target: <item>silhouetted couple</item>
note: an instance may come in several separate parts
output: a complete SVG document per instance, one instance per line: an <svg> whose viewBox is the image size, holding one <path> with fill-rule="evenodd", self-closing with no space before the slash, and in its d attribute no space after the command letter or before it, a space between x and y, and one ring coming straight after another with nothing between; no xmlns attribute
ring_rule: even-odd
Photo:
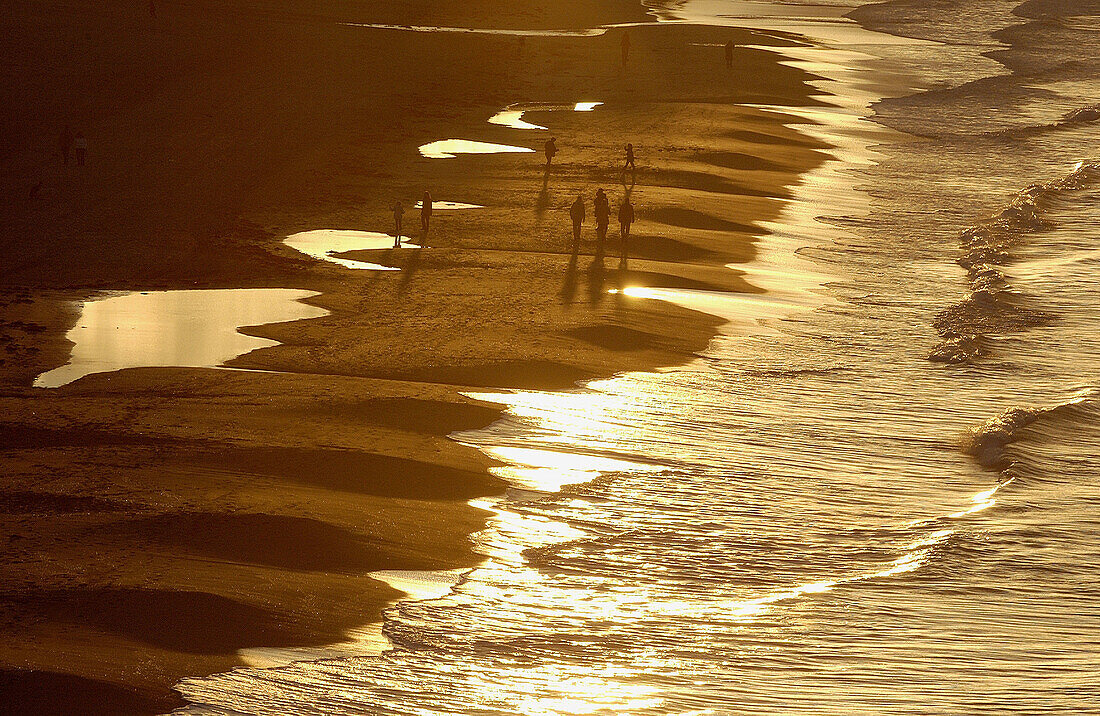
<svg viewBox="0 0 1100 716"><path fill-rule="evenodd" d="M429 192L425 191L421 203L420 211L421 225L421 245L426 247L430 225L430 221L434 210L432 197ZM395 230L394 235L395 239L394 248L401 248L402 229L404 210L402 203L398 200L392 207L395 225Z"/></svg>
<svg viewBox="0 0 1100 716"><path fill-rule="evenodd" d="M63 164L68 165L71 154L75 151L76 162L78 166L84 166L86 161L86 157L88 146L87 140L84 134L80 132L73 133L70 124L65 126L59 138L59 143L62 155Z"/></svg>

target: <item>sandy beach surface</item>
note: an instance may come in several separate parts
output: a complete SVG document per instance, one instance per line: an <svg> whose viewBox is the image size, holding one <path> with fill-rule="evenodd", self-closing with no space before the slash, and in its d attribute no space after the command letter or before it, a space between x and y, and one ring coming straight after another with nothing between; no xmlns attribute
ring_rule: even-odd
<svg viewBox="0 0 1100 716"><path fill-rule="evenodd" d="M374 24L541 30L651 21L635 2L318 2L198 0L120 4L15 0L4 30L0 271L0 628L0 709L7 713L160 713L180 703L171 686L183 677L224 671L242 663L241 648L328 644L372 620L399 594L369 571L455 569L477 561L469 539L486 517L465 501L505 490L484 454L446 438L450 432L488 426L500 413L461 394L476 387L566 389L582 380L682 363L707 346L721 320L713 316L610 291L636 286L758 292L730 263L751 262L759 223L776 218L790 187L825 156L780 115L744 105L817 105L806 72L780 63L778 51L796 40L766 33L682 25L631 27L631 59L619 62L621 29L585 34L430 33L360 26ZM325 317L244 328L248 335L279 341L228 363L246 371L156 366L93 374L59 388L32 388L36 376L67 363L80 302L105 292L244 287L307 289ZM406 224L418 228L414 204L426 189L437 199L482 207L436 213L424 249L378 249L342 254L399 271L359 271L305 256L282 243L288 235L316 229L391 231L390 205L399 198L407 207ZM628 191L638 213L628 267L620 269L614 228L603 260L596 259L591 196L605 186L614 210ZM537 152L425 158L417 148L447 138L521 146ZM66 123L88 136L87 166L62 165L57 136ZM589 212L579 255L571 255L568 205L583 192ZM549 130L515 129L486 121L510 105L528 109L522 119ZM552 133L561 149L549 173L542 166L541 145ZM636 176L619 174L626 141L639 152ZM735 70L726 70L720 45L735 41ZM603 102L591 111L573 111L577 102Z"/></svg>

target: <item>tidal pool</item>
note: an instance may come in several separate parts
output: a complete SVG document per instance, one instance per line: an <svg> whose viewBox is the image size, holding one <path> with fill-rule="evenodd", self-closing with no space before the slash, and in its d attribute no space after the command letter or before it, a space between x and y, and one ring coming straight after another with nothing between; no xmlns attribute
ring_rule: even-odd
<svg viewBox="0 0 1100 716"><path fill-rule="evenodd" d="M468 140L454 139L447 139L433 142L420 146L419 151L424 157L436 159L453 158L460 154L526 153L534 153L535 150L524 147Z"/></svg>
<svg viewBox="0 0 1100 716"><path fill-rule="evenodd" d="M37 376L35 387L52 388L64 385L87 375L136 367L217 367L229 360L259 348L277 345L277 341L245 335L237 331L240 327L320 317L328 314L327 310L302 303L302 299L319 295L311 290L266 289L223 289L133 292L83 301L78 322L65 337L74 344L68 364Z"/></svg>
<svg viewBox="0 0 1100 716"><path fill-rule="evenodd" d="M284 239L284 243L294 249L313 258L337 264L346 268L382 271L397 271L401 269L373 263L339 257L338 254L350 251L361 250L388 249L393 247L395 237L385 233L349 230L321 229L297 233ZM401 247L412 248L421 248L417 245L409 243L404 236Z"/></svg>
<svg viewBox="0 0 1100 716"><path fill-rule="evenodd" d="M604 103L600 102L579 102L566 105L542 104L518 104L510 105L491 117L487 122L500 126L523 130L547 130L547 127L528 122L523 119L524 113L538 111L542 112L563 111L590 112Z"/></svg>
<svg viewBox="0 0 1100 716"><path fill-rule="evenodd" d="M459 202L445 201L432 201L432 206L433 210L460 210L484 208L484 206L480 205ZM422 206L422 201L416 201L415 208L420 209Z"/></svg>

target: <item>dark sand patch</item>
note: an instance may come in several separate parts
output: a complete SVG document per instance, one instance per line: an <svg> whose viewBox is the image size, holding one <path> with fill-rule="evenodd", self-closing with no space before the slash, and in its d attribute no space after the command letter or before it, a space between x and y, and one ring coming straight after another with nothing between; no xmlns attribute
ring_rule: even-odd
<svg viewBox="0 0 1100 716"><path fill-rule="evenodd" d="M793 146L817 149L829 149L829 144L792 132L783 135L773 134L743 129L738 129L725 132L723 136L752 144L777 145L786 147Z"/></svg>
<svg viewBox="0 0 1100 716"><path fill-rule="evenodd" d="M641 218L681 228L712 231L735 232L746 234L757 234L760 230L750 224L746 224L725 220L690 209L678 207L657 207L659 208L646 209L639 212Z"/></svg>
<svg viewBox="0 0 1100 716"><path fill-rule="evenodd" d="M721 252L694 245L685 241L663 236L647 234L632 234L630 238L631 256L655 261L676 262L704 262L717 263L726 261L730 258ZM618 244L616 239L611 238L610 243Z"/></svg>
<svg viewBox="0 0 1100 716"><path fill-rule="evenodd" d="M0 691L2 695L3 713L7 716L128 716L149 713L165 713L186 704L185 700L174 692L147 692L122 686L109 682L60 673L20 669L0 669Z"/></svg>
<svg viewBox="0 0 1100 716"><path fill-rule="evenodd" d="M740 171L785 171L787 167L759 156L736 152L705 152L696 155L695 159L701 162L728 169Z"/></svg>
<svg viewBox="0 0 1100 716"><path fill-rule="evenodd" d="M404 379L471 387L510 388L519 385L535 390L559 390L572 388L579 382L592 377L590 371L583 368L549 361L531 360L527 361L505 361L464 366L423 367L414 373L397 371L377 376L393 379Z"/></svg>
<svg viewBox="0 0 1100 716"><path fill-rule="evenodd" d="M70 495L31 491L1 491L0 496L0 513L9 514L55 514L109 512L131 509L130 505L92 496Z"/></svg>
<svg viewBox="0 0 1100 716"><path fill-rule="evenodd" d="M337 639L339 634L319 635L284 615L214 594L192 591L176 591L120 587L63 589L0 595L0 604L33 618L87 625L153 646L178 652L197 654L234 654L238 649L269 644L304 645L323 643Z"/></svg>
<svg viewBox="0 0 1100 716"><path fill-rule="evenodd" d="M113 535L222 560L294 570L331 572L341 574L361 574L379 569L392 568L401 561L385 550L385 545L365 538L349 530L310 518L259 514L176 513L119 522L94 531L99 535Z"/></svg>
<svg viewBox="0 0 1100 716"><path fill-rule="evenodd" d="M456 431L486 427L499 418L502 411L498 408L480 404L409 398L377 398L354 403L328 404L315 408L318 414L346 419L386 428L444 436Z"/></svg>
<svg viewBox="0 0 1100 716"><path fill-rule="evenodd" d="M128 433L111 433L88 427L77 426L70 429L50 429L20 424L0 424L0 450L19 450L61 447L94 447L108 445L154 445L161 441L138 434Z"/></svg>
<svg viewBox="0 0 1100 716"><path fill-rule="evenodd" d="M248 474L286 480L336 491L401 499L430 500L466 500L502 491L504 484L482 471L463 470L411 459L349 450L325 450L269 447L259 448L243 448L226 446L217 450L172 458L185 465L196 465L206 469ZM485 408L480 420L465 423L455 420L449 424L456 429L471 429L483 425L485 413L491 412L498 417L500 412ZM414 401L413 406L408 422L416 420ZM397 422L406 422L403 415ZM402 405L406 401L394 400Z"/></svg>
<svg viewBox="0 0 1100 716"><path fill-rule="evenodd" d="M637 186L658 186L668 188L676 188L722 194L767 197L785 197L790 194L784 190L777 191L775 187L752 187L735 182L728 178L704 172L674 169L663 169L649 174L644 174L638 178Z"/></svg>
<svg viewBox="0 0 1100 716"><path fill-rule="evenodd" d="M652 334L632 328L611 324L582 327L569 331L568 335L609 350L618 351L633 351L649 349L656 344L657 337Z"/></svg>

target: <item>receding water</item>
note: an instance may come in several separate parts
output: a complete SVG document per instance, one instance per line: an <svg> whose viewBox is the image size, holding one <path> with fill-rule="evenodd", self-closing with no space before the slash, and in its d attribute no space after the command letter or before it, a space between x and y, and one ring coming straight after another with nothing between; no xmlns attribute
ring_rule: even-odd
<svg viewBox="0 0 1100 716"><path fill-rule="evenodd" d="M139 367L214 367L256 349L276 345L276 341L241 334L237 328L324 316L328 311L301 302L317 293L302 289L222 289L136 292L93 299L81 303L78 322L65 337L74 344L68 364L39 375L34 384L38 387L56 388L90 374Z"/></svg>

